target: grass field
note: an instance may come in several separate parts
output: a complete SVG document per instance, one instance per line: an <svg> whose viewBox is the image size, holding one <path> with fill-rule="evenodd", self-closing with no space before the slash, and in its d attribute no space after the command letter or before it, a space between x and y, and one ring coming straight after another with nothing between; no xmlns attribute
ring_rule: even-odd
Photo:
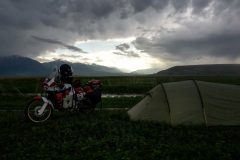
<svg viewBox="0 0 240 160"><path fill-rule="evenodd" d="M179 81L186 80L198 80L211 82L215 82L240 85L240 77L229 76L229 77L225 76L223 77L219 76L207 77L202 76L196 77L181 77L183 76L175 77L160 77L140 76L131 76L127 77L75 77L75 80L79 79L81 80L83 84L92 79L99 79L102 81L103 85L103 92L106 93L122 94L123 93L144 93L146 92L155 86L160 83ZM42 88L41 85L43 78L0 78L0 94L3 93L19 93L17 94L26 93L37 93L42 92Z"/></svg>
<svg viewBox="0 0 240 160"><path fill-rule="evenodd" d="M240 127L212 127L208 128L200 126L189 127L180 126L176 127L172 127L168 125L150 122L134 122L129 120L126 112L106 111L97 111L91 114L67 113L55 113L53 117L46 123L40 124L35 124L29 123L24 120L23 113L19 112L0 112L0 124L1 128L0 137L0 146L1 144L0 157L1 160L8 159L72 159L110 159L114 160L127 159L147 159L151 160L160 159L217 159L227 160L240 158Z"/></svg>
<svg viewBox="0 0 240 160"><path fill-rule="evenodd" d="M194 126L181 126L173 127L165 124L137 121L139 122L130 121L126 111L112 111L98 110L91 114L54 112L53 116L46 122L41 124L35 124L26 122L23 111L25 106L32 96L25 96L29 93L37 93L41 91L40 82L40 78L0 78L0 108L7 111L0 111L0 159L27 159L85 159L113 159L111 160L146 159L220 159L227 160L233 159L240 160L240 126L232 126L226 127L220 126L216 127ZM240 85L240 77L141 77L96 77L104 82L104 93L112 93L116 94L131 93L138 93L143 94L157 84L164 82L177 81L189 79L194 79L213 82L217 82ZM111 97L103 98L102 103L103 108L130 108L141 100L143 96L135 97ZM92 77L85 77L81 80L86 82ZM14 109L21 111L10 111Z"/></svg>
<svg viewBox="0 0 240 160"><path fill-rule="evenodd" d="M143 97L141 96L137 96L135 97L110 97L102 98L102 105L101 103L97 104L97 108L102 108L100 107L107 108L129 108L133 106L139 102ZM0 110L24 110L24 109L28 102L32 100L33 96L26 96L16 95L13 95L9 96L0 96Z"/></svg>

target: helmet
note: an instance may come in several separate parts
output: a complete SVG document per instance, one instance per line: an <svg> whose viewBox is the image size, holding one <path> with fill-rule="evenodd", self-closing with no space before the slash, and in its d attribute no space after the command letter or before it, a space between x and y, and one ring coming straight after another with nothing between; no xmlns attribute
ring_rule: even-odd
<svg viewBox="0 0 240 160"><path fill-rule="evenodd" d="M72 76L73 72L72 71L71 65L70 67L68 64L62 64L60 67L60 72L61 76Z"/></svg>
<svg viewBox="0 0 240 160"><path fill-rule="evenodd" d="M62 64L60 67L59 71L60 75L60 80L64 83L70 83L71 85L72 81L72 76L73 72L72 71L72 67L67 64Z"/></svg>

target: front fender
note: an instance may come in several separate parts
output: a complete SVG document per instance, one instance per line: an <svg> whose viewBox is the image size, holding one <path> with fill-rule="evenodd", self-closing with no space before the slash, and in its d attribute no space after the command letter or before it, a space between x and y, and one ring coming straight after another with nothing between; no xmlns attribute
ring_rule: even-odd
<svg viewBox="0 0 240 160"><path fill-rule="evenodd" d="M53 110L54 108L54 106L51 101L46 98L47 97L40 96L36 96L35 95L34 100L40 101L41 100L45 103L49 104L52 108Z"/></svg>

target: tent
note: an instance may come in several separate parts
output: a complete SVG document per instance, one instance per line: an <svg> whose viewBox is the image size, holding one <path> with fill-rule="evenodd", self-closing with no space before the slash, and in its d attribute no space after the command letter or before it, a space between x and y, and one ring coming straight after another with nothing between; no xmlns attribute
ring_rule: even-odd
<svg viewBox="0 0 240 160"><path fill-rule="evenodd" d="M148 92L145 97L141 101L128 111L129 116L133 120L144 120L162 122L170 124L174 126L177 125L204 125L208 126L225 125L240 125L240 86L234 85L222 84L206 82L189 80L187 81L175 82L160 84Z"/></svg>

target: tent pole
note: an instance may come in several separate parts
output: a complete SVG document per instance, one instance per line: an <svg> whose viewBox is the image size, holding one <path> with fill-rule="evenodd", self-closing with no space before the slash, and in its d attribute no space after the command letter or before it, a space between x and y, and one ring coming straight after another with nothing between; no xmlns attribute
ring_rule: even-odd
<svg viewBox="0 0 240 160"><path fill-rule="evenodd" d="M203 117L205 121L206 126L208 126L207 121L205 109L202 96L200 89L196 81L197 80L192 80L196 88L199 95L200 100L203 111Z"/></svg>
<svg viewBox="0 0 240 160"><path fill-rule="evenodd" d="M171 111L170 106L168 98L164 85L161 83L160 84L163 90L164 95L165 95L168 107L169 111L170 123L172 126L172 122Z"/></svg>

